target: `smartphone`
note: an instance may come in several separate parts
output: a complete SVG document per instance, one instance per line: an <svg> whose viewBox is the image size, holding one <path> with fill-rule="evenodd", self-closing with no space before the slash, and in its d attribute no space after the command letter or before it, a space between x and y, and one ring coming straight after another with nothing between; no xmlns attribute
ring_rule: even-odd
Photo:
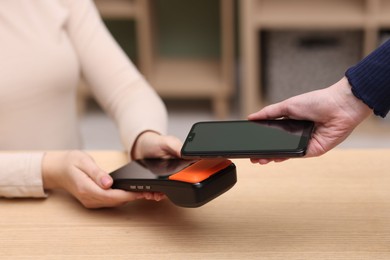
<svg viewBox="0 0 390 260"><path fill-rule="evenodd" d="M286 119L279 119L275 120L268 120L250 121L246 120L230 121L208 121L195 123L192 127L186 138L181 151L182 157L194 159L199 158L212 158L216 157L231 158L287 158L304 156L314 127L314 123L310 121Z"/></svg>
<svg viewBox="0 0 390 260"><path fill-rule="evenodd" d="M112 188L136 192L141 192L146 191L163 193L177 206L194 208L199 207L207 203L233 187L237 180L236 173L236 167L230 160L224 159L185 160L176 158L164 159L153 158L133 161L110 173L114 181Z"/></svg>

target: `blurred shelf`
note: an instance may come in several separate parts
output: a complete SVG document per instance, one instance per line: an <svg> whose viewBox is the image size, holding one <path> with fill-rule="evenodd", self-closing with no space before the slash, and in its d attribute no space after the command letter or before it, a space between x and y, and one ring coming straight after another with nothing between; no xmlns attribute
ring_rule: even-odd
<svg viewBox="0 0 390 260"><path fill-rule="evenodd" d="M160 94L166 97L175 97L173 98L182 97L189 98L208 97L217 94L218 89L217 87L222 83L221 67L219 60L189 59L159 58L155 61L154 71L151 77L151 82Z"/></svg>
<svg viewBox="0 0 390 260"><path fill-rule="evenodd" d="M106 18L125 19L133 19L137 17L139 10L138 12L138 7L137 0L94 0L97 7L102 16Z"/></svg>
<svg viewBox="0 0 390 260"><path fill-rule="evenodd" d="M259 0L254 3L254 25L263 28L275 29L280 28L286 29L287 28L335 28L346 27L350 28L363 27L365 20L365 0Z"/></svg>
<svg viewBox="0 0 390 260"><path fill-rule="evenodd" d="M205 5L203 15L207 14L211 17L219 17L217 28L219 35L219 52L214 58L207 55L194 55L193 53L172 55L162 54L159 45L163 38L161 33L169 33L169 38L177 41L169 44L179 44L179 48L183 41L190 45L186 37L189 37L187 29L183 34L182 28L187 25L181 25L177 31L173 30L162 29L160 24L156 21L159 14L157 9L158 3L163 4L167 2L148 0L149 25L148 36L152 43L145 50L146 78L151 81L152 85L162 97L170 98L197 99L202 98L211 100L215 117L220 119L228 117L229 111L229 103L233 93L234 71L234 40L233 31L234 27L233 14L234 5L232 0L203 1ZM184 3L180 1L175 2L181 6L184 4L191 13L191 7L196 7L195 19L206 19L198 14L199 2L192 2ZM169 17L171 21L188 21L184 11L179 8L176 13L177 17ZM217 3L217 9L215 14L205 8L216 3ZM206 42L211 39L197 31L197 38L202 37L204 39L196 39ZM196 28L204 31L211 28Z"/></svg>

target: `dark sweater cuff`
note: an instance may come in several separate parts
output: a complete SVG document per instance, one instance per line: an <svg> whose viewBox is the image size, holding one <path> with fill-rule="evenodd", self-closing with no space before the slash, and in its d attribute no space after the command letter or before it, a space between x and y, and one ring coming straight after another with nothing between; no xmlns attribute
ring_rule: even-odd
<svg viewBox="0 0 390 260"><path fill-rule="evenodd" d="M372 109L373 109L375 114L385 118L390 109L390 41L387 41L373 52L357 64L346 71L346 76L349 82L352 87L352 91L355 96L360 99Z"/></svg>

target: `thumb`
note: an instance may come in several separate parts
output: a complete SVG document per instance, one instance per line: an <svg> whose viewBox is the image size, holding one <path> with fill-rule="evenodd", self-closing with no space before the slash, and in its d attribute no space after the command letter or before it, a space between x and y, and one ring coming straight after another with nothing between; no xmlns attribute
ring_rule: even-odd
<svg viewBox="0 0 390 260"><path fill-rule="evenodd" d="M250 114L248 117L249 120L254 120L271 119L278 118L282 117L287 116L286 112L286 107L285 102L281 102L279 103L273 104L265 107L259 111L255 113Z"/></svg>
<svg viewBox="0 0 390 260"><path fill-rule="evenodd" d="M165 148L163 148L167 151L168 155L175 157L181 157L181 148L183 144L182 144L181 140L176 137L172 136L165 136L163 140L165 140Z"/></svg>
<svg viewBox="0 0 390 260"><path fill-rule="evenodd" d="M106 172L99 168L95 162L90 156L86 155L86 157L81 160L78 166L78 168L82 171L94 181L97 185L103 189L108 189L112 186L113 182L113 180L111 176L106 173Z"/></svg>

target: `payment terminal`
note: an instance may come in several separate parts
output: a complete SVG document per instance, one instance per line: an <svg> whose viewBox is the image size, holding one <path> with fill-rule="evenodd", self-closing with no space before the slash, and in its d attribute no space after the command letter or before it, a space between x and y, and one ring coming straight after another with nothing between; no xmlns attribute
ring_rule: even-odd
<svg viewBox="0 0 390 260"><path fill-rule="evenodd" d="M236 167L230 160L224 159L210 159L194 160L172 159L144 159L132 162L114 171L110 174L114 181L112 188L138 192L142 191L159 192L164 193L175 205L183 207L199 207L214 199L228 190L233 187L237 180L236 175Z"/></svg>

